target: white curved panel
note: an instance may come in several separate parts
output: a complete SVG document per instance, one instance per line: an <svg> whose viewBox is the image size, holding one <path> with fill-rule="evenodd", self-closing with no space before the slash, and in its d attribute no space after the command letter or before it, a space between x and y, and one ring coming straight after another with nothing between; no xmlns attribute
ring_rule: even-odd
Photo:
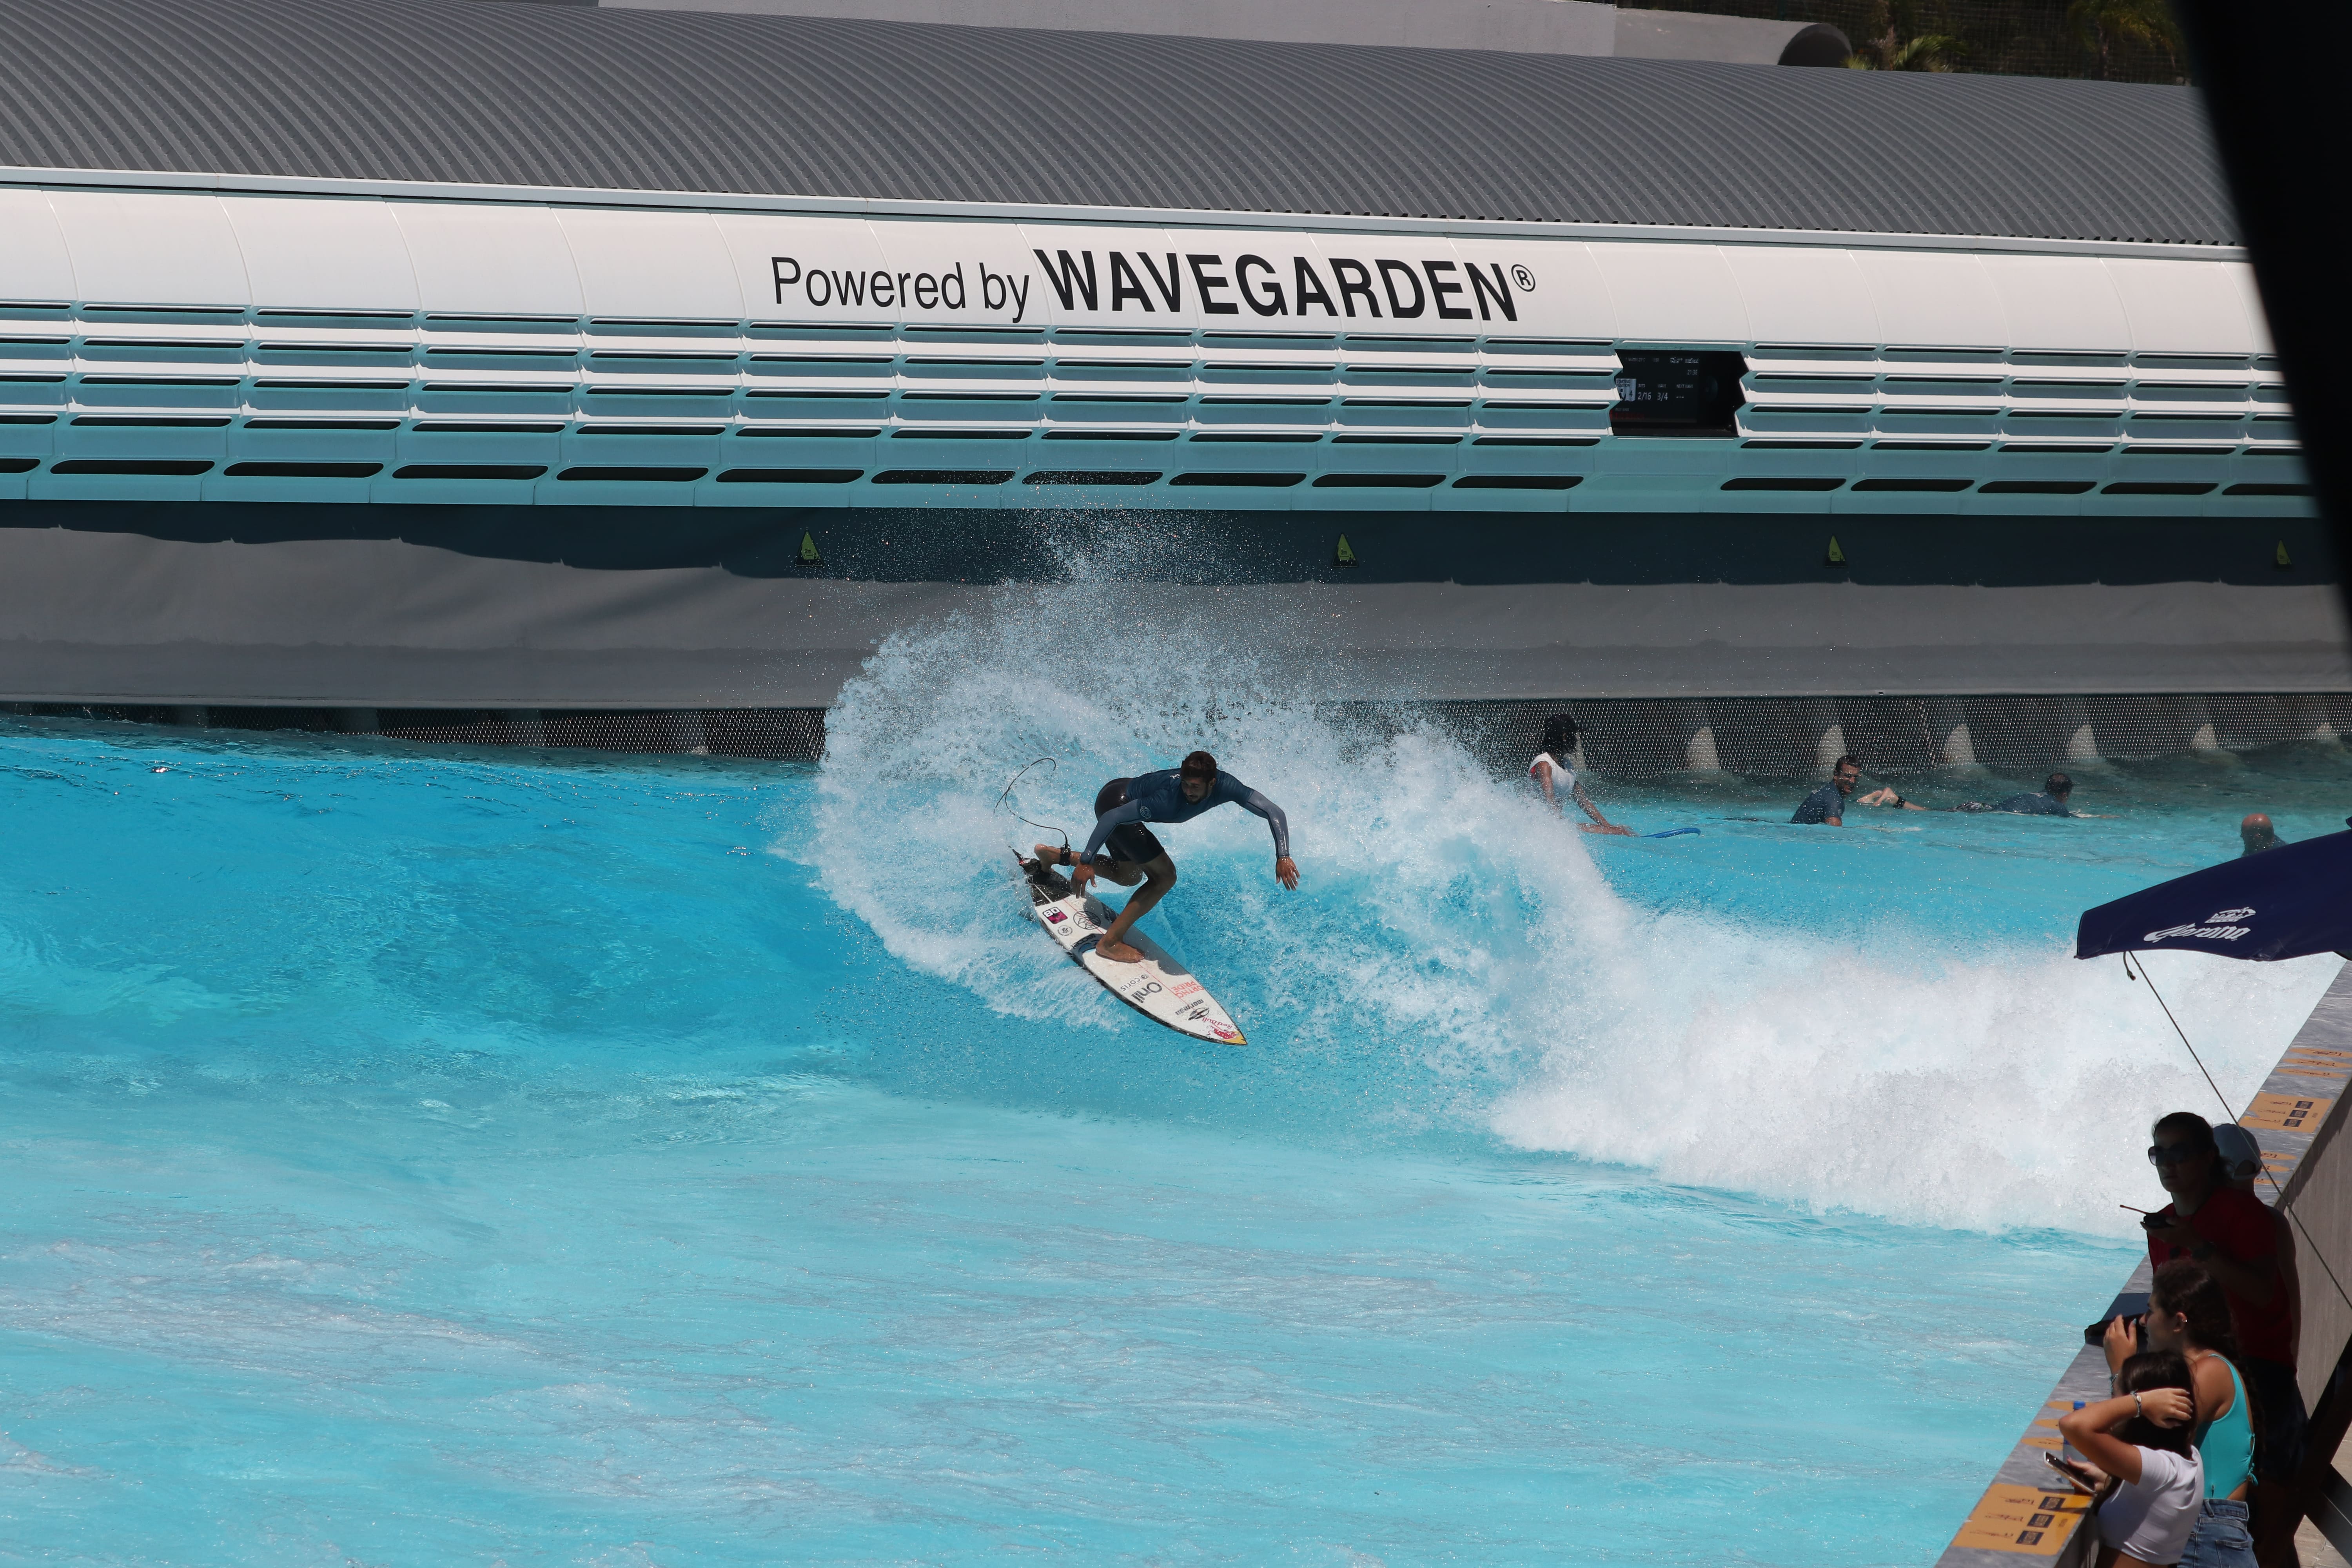
<svg viewBox="0 0 2352 1568"><path fill-rule="evenodd" d="M257 307L306 310L417 310L417 283L404 235L385 203L374 198L293 197L224 195L220 204L239 244Z"/></svg>
<svg viewBox="0 0 2352 1568"><path fill-rule="evenodd" d="M1724 246L1717 248L1739 288L1754 338L1760 342L1875 345L1885 342L1874 305L1860 269L1850 252L1827 248L1754 246Z"/></svg>
<svg viewBox="0 0 2352 1568"><path fill-rule="evenodd" d="M953 221L877 220L869 226L880 253L890 303L880 306L878 319L930 326L1050 327L1056 322L1055 302L1017 225L1000 221ZM900 299L898 279L902 273L916 289L926 273L939 279L940 293L928 310L919 292L912 300ZM954 305L947 289L951 276L964 304Z"/></svg>
<svg viewBox="0 0 2352 1568"><path fill-rule="evenodd" d="M2010 323L2011 349L2126 353L2131 349L2131 335L2119 298L2102 261L2096 258L1986 255L1979 259L2000 297Z"/></svg>
<svg viewBox="0 0 2352 1568"><path fill-rule="evenodd" d="M96 303L245 307L252 302L241 250L218 199L209 194L103 191L52 188L47 195L70 253L81 299Z"/></svg>
<svg viewBox="0 0 2352 1568"><path fill-rule="evenodd" d="M1586 245L1571 241L1457 239L1453 247L1466 268L1477 267L1489 287L1473 301L1494 314L1492 321L1482 316L1479 330L1492 335L1612 340L1619 336L1617 311L1600 270ZM1516 321L1507 316L1502 301L1492 297L1498 279L1510 285L1509 308L1517 311Z"/></svg>
<svg viewBox="0 0 2352 1568"><path fill-rule="evenodd" d="M2221 264L2177 260L2110 258L2104 263L2126 312L2136 352L2203 353L2234 355L2257 353L2241 295L2227 275L2230 268Z"/></svg>
<svg viewBox="0 0 2352 1568"><path fill-rule="evenodd" d="M2276 351L2268 325L2267 315L2251 264L2231 263L2221 268L2228 284L2240 301L2248 324L2252 352L2257 354L2271 354Z"/></svg>
<svg viewBox="0 0 2352 1568"><path fill-rule="evenodd" d="M428 312L571 316L582 314L580 282L570 248L553 212L543 206L401 202L389 204L407 243L417 279L420 308Z"/></svg>
<svg viewBox="0 0 2352 1568"><path fill-rule="evenodd" d="M1878 316L1884 342L1893 345L1987 348L2004 348L2010 342L2010 325L1999 294L1976 256L1941 252L1857 249L1847 253L1868 288Z"/></svg>
<svg viewBox="0 0 2352 1568"><path fill-rule="evenodd" d="M1616 309L1622 338L1670 342L1746 342L1753 340L1740 292L1717 247L1710 245L1593 241L1590 247Z"/></svg>
<svg viewBox="0 0 2352 1568"><path fill-rule="evenodd" d="M1195 231L1171 233L1156 227L1032 224L1017 226L1032 270L1042 274L1035 289L1051 300L1056 325L1139 331L1189 330L1202 323L1199 290L1190 275L1185 255L1221 247ZM1277 268L1287 269L1295 245L1287 237L1258 235L1246 249L1266 250ZM1223 246L1226 274L1237 251ZM1229 288L1220 298L1230 304L1236 297Z"/></svg>
<svg viewBox="0 0 2352 1568"><path fill-rule="evenodd" d="M558 214L577 270L586 313L593 317L676 318L739 321L745 318L745 301L727 245L711 216L706 213L575 208Z"/></svg>
<svg viewBox="0 0 2352 1568"><path fill-rule="evenodd" d="M891 312L877 312L870 304L870 278L886 264L868 224L858 219L722 213L714 216L717 230L730 258L748 317L752 321L871 322L892 320ZM968 276L960 287L960 297L969 299L971 283ZM845 284L856 283L855 299Z"/></svg>
<svg viewBox="0 0 2352 1568"><path fill-rule="evenodd" d="M70 255L45 193L36 188L0 188L0 299L15 301L68 302L79 297Z"/></svg>

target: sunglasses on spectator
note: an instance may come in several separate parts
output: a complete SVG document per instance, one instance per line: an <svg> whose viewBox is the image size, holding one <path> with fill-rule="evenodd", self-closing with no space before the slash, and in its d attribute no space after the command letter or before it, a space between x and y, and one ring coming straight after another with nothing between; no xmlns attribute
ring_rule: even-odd
<svg viewBox="0 0 2352 1568"><path fill-rule="evenodd" d="M2150 1164L2161 1167L2183 1163L2201 1156L2203 1152L2187 1144L2172 1145L2153 1145L2147 1151Z"/></svg>

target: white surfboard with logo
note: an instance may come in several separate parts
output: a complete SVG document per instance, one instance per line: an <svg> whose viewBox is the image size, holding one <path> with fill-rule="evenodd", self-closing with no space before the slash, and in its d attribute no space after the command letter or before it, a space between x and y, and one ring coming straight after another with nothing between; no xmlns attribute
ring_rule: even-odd
<svg viewBox="0 0 2352 1568"><path fill-rule="evenodd" d="M1246 1042L1239 1027L1195 976L1140 931L1130 929L1125 940L1142 955L1140 963L1119 963L1097 952L1098 939L1115 917L1098 899L1076 893L1060 871L1041 868L1034 877L1024 871L1024 883L1034 917L1064 950L1103 985L1140 1012L1177 1032L1205 1042L1241 1046Z"/></svg>

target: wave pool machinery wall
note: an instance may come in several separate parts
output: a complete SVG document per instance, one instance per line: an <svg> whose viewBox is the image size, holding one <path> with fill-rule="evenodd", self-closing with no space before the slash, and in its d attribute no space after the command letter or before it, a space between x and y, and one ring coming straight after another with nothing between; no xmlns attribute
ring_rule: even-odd
<svg viewBox="0 0 2352 1568"><path fill-rule="evenodd" d="M618 192L598 205L475 189L463 200L65 183L0 188L11 222L0 513L14 591L0 682L16 700L373 707L719 708L822 705L891 629L985 605L984 583L1055 580L1076 518L1117 517L1160 545L1125 568L1181 615L1214 615L1324 668L1338 697L1847 695L1858 661L1878 691L2336 690L2347 684L2333 574L2242 260L2212 246L1413 224L1086 222L1065 216L835 216L774 200L697 207Z"/></svg>

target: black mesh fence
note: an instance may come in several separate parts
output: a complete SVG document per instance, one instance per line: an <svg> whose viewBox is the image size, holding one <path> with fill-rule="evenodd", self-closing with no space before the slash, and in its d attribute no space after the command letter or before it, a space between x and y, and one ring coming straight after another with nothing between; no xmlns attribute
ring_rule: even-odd
<svg viewBox="0 0 2352 1568"><path fill-rule="evenodd" d="M1680 699L1327 704L1321 717L1376 738L1426 722L1457 738L1498 770L1516 771L1538 752L1546 717L1566 712L1580 725L1585 768L1597 774L1627 779L1718 773L1769 779L1814 777L1841 753L1855 754L1872 774L1895 779L1961 764L2021 775L2092 760L2140 761L2203 751L2241 752L2352 736L2352 694ZM438 745L476 745L814 761L824 749L824 710L537 710L187 707L6 703L0 710L21 714L236 731L309 731Z"/></svg>
<svg viewBox="0 0 2352 1568"><path fill-rule="evenodd" d="M2163 0L1641 0L1641 8L1819 24L1835 26L1877 68L1943 69L1979 73L2174 83L2189 80L2189 62Z"/></svg>
<svg viewBox="0 0 2352 1568"><path fill-rule="evenodd" d="M2142 761L2202 751L2242 752L2352 735L2352 694L2021 697L1605 700L1379 705L1333 704L1330 717L1385 733L1424 721L1460 737L1493 766L1513 772L1538 752L1547 715L1566 712L1580 725L1585 768L1599 775L1629 778L1723 773L1762 778L1815 778L1841 754L1853 754L1875 776L1900 778L1949 766L1979 765L2001 773L2023 775L2095 760Z"/></svg>

